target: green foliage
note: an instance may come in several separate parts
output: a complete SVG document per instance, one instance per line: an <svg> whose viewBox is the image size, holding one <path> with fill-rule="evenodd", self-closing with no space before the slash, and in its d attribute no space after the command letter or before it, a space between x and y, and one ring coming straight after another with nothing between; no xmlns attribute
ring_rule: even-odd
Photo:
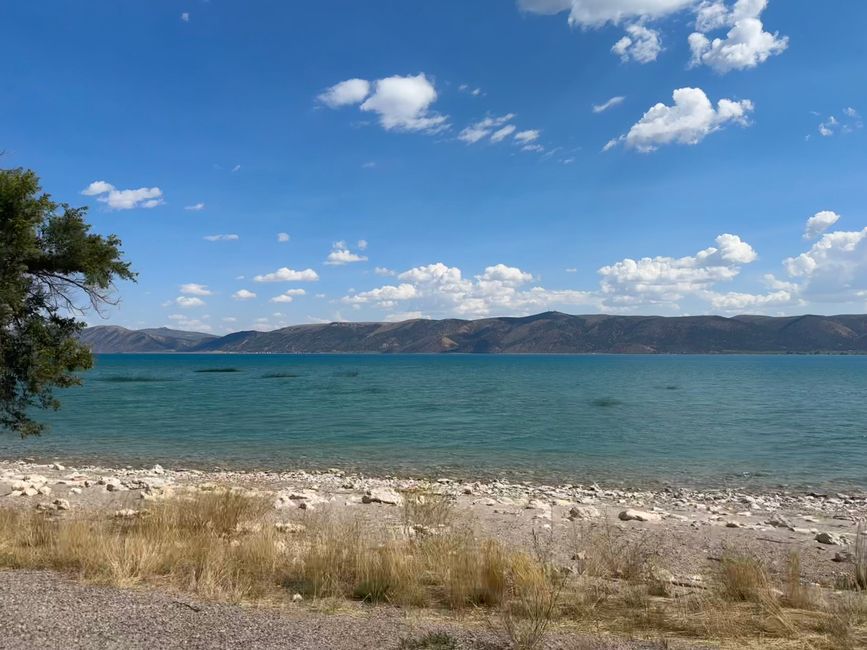
<svg viewBox="0 0 867 650"><path fill-rule="evenodd" d="M76 339L84 324L77 319L85 309L111 303L112 282L117 279L133 280L135 275L122 257L120 240L114 234L106 237L90 233L90 226L85 222L86 209L53 202L41 189L37 175L27 169L0 170L0 428L14 431L23 436L40 433L45 426L29 417L32 407L58 409L59 404L51 389L79 384L76 372L91 367L91 353Z"/></svg>

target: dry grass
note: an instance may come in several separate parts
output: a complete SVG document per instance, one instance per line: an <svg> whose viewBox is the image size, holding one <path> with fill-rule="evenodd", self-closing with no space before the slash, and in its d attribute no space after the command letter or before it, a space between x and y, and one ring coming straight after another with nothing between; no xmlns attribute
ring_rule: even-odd
<svg viewBox="0 0 867 650"><path fill-rule="evenodd" d="M660 569L653 538L628 542L615 526L599 523L576 530L568 550L552 535L536 536L523 548L508 547L494 539L480 538L472 526L458 519L449 500L422 494L408 494L402 525L394 526L359 519L307 513L303 525L283 533L272 524L268 501L222 490L148 504L148 511L132 518L117 518L104 514L78 515L0 510L0 566L64 570L87 580L121 586L147 584L189 591L205 597L233 601L262 600L287 603L296 592L315 603L348 600L473 613L481 610L513 649L539 649L553 627L608 633L699 640L769 647L867 648L867 595L857 577L867 570L867 540L859 534L853 589L842 594L810 588L802 583L799 555L789 555L785 577L778 584L763 563L753 556L725 555L704 588L675 588ZM557 562L565 553L578 558L570 571Z"/></svg>

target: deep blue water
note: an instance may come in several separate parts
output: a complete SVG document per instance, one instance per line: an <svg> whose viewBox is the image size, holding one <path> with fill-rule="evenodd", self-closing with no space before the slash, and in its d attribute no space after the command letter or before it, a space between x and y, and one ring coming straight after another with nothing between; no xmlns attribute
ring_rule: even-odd
<svg viewBox="0 0 867 650"><path fill-rule="evenodd" d="M52 427L40 438L23 440L0 433L0 456L58 458L137 464L158 462L172 466L211 466L278 469L343 467L374 473L493 477L499 475L571 482L737 486L814 486L867 487L867 357L831 356L745 356L243 355L100 355L82 387L59 392L64 408L45 417ZM195 372L217 368L235 368L231 373Z"/></svg>

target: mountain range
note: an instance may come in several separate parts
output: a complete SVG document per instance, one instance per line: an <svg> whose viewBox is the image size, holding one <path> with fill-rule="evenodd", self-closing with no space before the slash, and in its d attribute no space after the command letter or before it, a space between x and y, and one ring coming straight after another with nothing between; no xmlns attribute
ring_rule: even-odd
<svg viewBox="0 0 867 650"><path fill-rule="evenodd" d="M569 315L557 312L548 312L532 316L487 318L475 320L448 319L440 320L414 319L396 323L344 322L292 326L268 332L241 331L222 336L163 328L131 330L116 326L89 327L82 332L80 339L96 353L197 352L268 353L640 353L648 354L761 353L867 353L867 315L769 317L744 315L728 318L717 316L664 317L657 316Z"/></svg>

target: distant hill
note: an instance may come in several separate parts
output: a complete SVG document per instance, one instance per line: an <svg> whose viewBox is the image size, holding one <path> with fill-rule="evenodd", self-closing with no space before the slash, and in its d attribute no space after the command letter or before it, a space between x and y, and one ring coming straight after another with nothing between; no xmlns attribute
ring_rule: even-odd
<svg viewBox="0 0 867 650"><path fill-rule="evenodd" d="M548 312L533 316L514 318L424 320L418 319L395 323L337 323L293 326L269 332L243 331L221 337L163 329L132 331L117 327L96 327L85 330L81 338L96 352L169 352L310 353L347 352L409 353L661 353L688 354L711 353L867 353L867 315L773 317L741 316L730 318L715 316L676 317L591 315L579 316Z"/></svg>
<svg viewBox="0 0 867 650"><path fill-rule="evenodd" d="M189 351L196 346L217 337L207 334L175 330L164 328L132 330L117 326L97 326L84 329L80 338L95 353L169 352Z"/></svg>

